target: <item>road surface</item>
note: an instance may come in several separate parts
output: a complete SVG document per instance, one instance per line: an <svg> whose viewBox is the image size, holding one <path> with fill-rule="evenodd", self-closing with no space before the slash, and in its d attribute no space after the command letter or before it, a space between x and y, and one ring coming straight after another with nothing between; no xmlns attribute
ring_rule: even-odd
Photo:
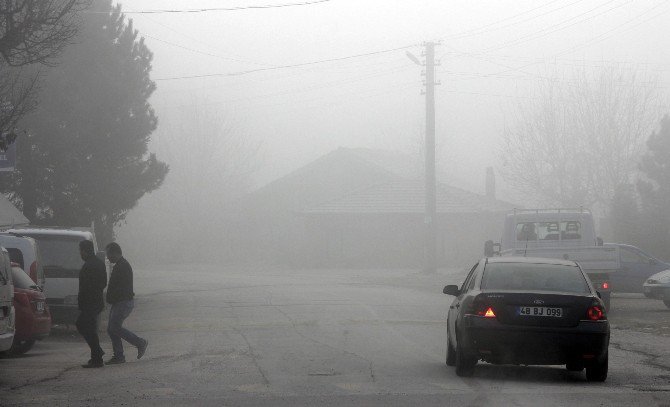
<svg viewBox="0 0 670 407"><path fill-rule="evenodd" d="M96 369L81 369L88 356L86 344L72 331L60 327L25 356L0 359L0 405L149 405L153 406L184 405L275 406L315 405L354 406L458 405L479 406L552 406L611 405L670 406L670 311L661 302L645 299L639 295L621 295L613 298L609 379L604 383L587 383L583 373L568 372L562 367L494 366L480 363L473 378L460 378L445 363L445 317L451 298L440 293L445 284L462 282L462 270L443 270L430 274L409 270L293 270L273 267L227 268L191 266L135 270L136 309L125 325L150 341L146 356L138 362L135 349L126 347L128 363ZM103 331L103 348L111 357L111 343Z"/></svg>

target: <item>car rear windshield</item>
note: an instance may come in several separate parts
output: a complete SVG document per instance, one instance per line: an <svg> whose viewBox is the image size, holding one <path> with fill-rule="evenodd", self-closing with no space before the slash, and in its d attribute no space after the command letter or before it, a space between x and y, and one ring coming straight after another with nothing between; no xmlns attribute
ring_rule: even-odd
<svg viewBox="0 0 670 407"><path fill-rule="evenodd" d="M83 238L75 236L62 236L40 235L30 236L37 240L41 254L42 262L45 268L50 267L54 267L69 270L79 270L83 263L79 250L79 243Z"/></svg>
<svg viewBox="0 0 670 407"><path fill-rule="evenodd" d="M36 287L36 283L19 267L12 267L12 274L14 286L21 289L28 289Z"/></svg>
<svg viewBox="0 0 670 407"><path fill-rule="evenodd" d="M488 263L485 268L480 288L491 290L549 291L554 292L587 293L591 292L580 269L576 266L549 264L511 263Z"/></svg>

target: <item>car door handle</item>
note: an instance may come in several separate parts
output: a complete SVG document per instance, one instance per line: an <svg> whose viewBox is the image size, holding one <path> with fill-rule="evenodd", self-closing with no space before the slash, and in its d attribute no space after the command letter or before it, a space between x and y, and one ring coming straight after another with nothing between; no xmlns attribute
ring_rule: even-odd
<svg viewBox="0 0 670 407"><path fill-rule="evenodd" d="M454 309L454 306L450 306L450 309Z"/></svg>

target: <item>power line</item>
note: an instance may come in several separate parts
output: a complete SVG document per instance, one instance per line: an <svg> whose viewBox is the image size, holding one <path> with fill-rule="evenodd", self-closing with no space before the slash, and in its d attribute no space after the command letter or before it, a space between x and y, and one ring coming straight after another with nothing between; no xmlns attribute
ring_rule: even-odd
<svg viewBox="0 0 670 407"><path fill-rule="evenodd" d="M218 73L172 77L160 78L154 80L159 81L177 80L203 78L214 77L224 77L239 76L259 72L283 69L295 68L308 66L351 59L393 52L410 48L417 46L419 44L411 44L411 45L359 54L351 55L342 57L319 60L293 64L273 66L243 71L223 73Z"/></svg>
<svg viewBox="0 0 670 407"><path fill-rule="evenodd" d="M510 46L522 44L531 41L544 37L548 35L565 29L603 15L632 2L632 0L622 3L603 11L597 14L577 21L569 25L563 26L566 23L588 14L606 5L614 2L616 0L610 0L589 10L553 25L550 26L531 34L520 37L516 39L500 45L486 49L485 52L490 52L505 48Z"/></svg>
<svg viewBox="0 0 670 407"><path fill-rule="evenodd" d="M124 14L171 14L194 13L214 12L231 11L236 11L258 9L269 9L290 7L305 6L313 5L323 3L329 2L332 0L315 0L296 3L272 4L267 5L245 6L218 8L206 8L184 9L165 9L143 10L135 10L123 11ZM108 12L100 11L84 11L84 13L93 14L108 14Z"/></svg>
<svg viewBox="0 0 670 407"><path fill-rule="evenodd" d="M182 45L144 34L145 37L153 39L157 41L203 55L234 61L247 63L259 66L271 66L273 65L249 60L239 57L227 57L215 54L208 53L208 52L190 48ZM213 46L193 36L188 35L172 27L146 15L142 15L143 18L155 24L163 27L178 35L183 37L191 41L197 42L210 48Z"/></svg>
<svg viewBox="0 0 670 407"><path fill-rule="evenodd" d="M607 35L614 32L638 19L663 5L669 4L665 1L654 6L639 14L613 29L605 32L594 38L579 45L569 48L538 61L525 64L518 67L509 67L509 69L482 76L487 77L492 77L511 72L516 71L529 74L522 69L545 62L547 60L566 54L575 50L592 44L592 43L604 41L606 39L612 37ZM631 27L628 27L625 31L632 29L640 25L669 11L667 9L666 11L659 13Z"/></svg>
<svg viewBox="0 0 670 407"><path fill-rule="evenodd" d="M220 55L214 54L199 50L191 48L175 43L158 38L147 34L143 34L144 37L172 46L192 52L198 54L225 60L263 66L269 66L266 64L258 63L253 61L242 59L227 57Z"/></svg>
<svg viewBox="0 0 670 407"><path fill-rule="evenodd" d="M545 4L531 9L503 19L498 20L492 23L470 30L448 36L442 39L448 40L459 39L485 34L492 31L497 31L508 27L527 22L563 9L583 1L584 0L578 0L562 6L523 20L501 26L502 27L489 28L506 21L513 20L519 17L558 2L557 0Z"/></svg>

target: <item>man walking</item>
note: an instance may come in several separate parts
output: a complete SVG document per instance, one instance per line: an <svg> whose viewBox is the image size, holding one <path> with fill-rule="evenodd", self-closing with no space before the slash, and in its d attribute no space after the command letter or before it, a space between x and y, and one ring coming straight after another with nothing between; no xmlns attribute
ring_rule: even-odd
<svg viewBox="0 0 670 407"><path fill-rule="evenodd" d="M107 291L107 301L111 306L108 324L108 333L111 339L114 353L113 357L106 362L107 365L125 363L125 358L122 340L123 339L138 348L137 359L140 359L144 354L148 344L147 340L139 337L135 334L122 326L124 320L129 316L132 311L134 306L133 277L133 272L131 267L127 260L123 258L121 248L117 243L113 242L106 245L106 255L110 262L114 264L111 274Z"/></svg>
<svg viewBox="0 0 670 407"><path fill-rule="evenodd" d="M80 313L76 321L76 326L78 331L84 338L90 348L91 359L87 363L81 366L85 368L97 368L105 366L102 357L104 353L99 344L98 329L98 317L104 308L103 291L107 283L107 277L106 268L104 262L95 255L93 242L88 240L81 240L79 244L80 255L84 263L80 271L79 276L78 306Z"/></svg>

